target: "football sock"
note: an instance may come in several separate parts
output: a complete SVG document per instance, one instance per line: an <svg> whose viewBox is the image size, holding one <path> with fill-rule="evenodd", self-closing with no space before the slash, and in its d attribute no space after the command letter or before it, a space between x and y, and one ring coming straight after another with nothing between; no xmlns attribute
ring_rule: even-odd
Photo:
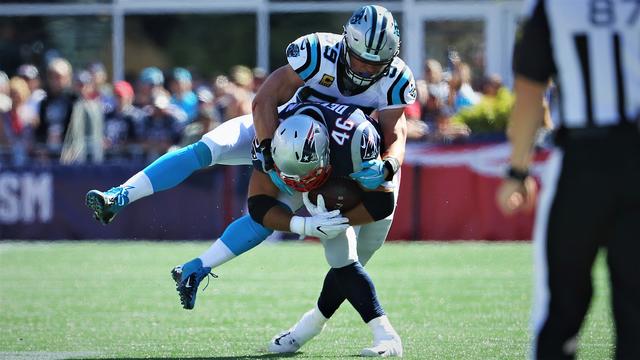
<svg viewBox="0 0 640 360"><path fill-rule="evenodd" d="M183 181L195 171L206 167L210 165L212 160L211 152L206 144L199 140L198 142L169 153L165 154L141 171L146 175L151 183L153 192L161 191L172 188L179 184Z"/></svg>
<svg viewBox="0 0 640 360"><path fill-rule="evenodd" d="M335 268L331 268L327 273L324 280L322 290L317 302L317 306L319 310L325 318L329 319L346 299L340 288L340 285L337 281L337 272Z"/></svg>
<svg viewBox="0 0 640 360"><path fill-rule="evenodd" d="M306 312L290 331L291 331L296 340L301 345L320 333L323 329L328 319L324 317L317 307L315 307L307 312Z"/></svg>
<svg viewBox="0 0 640 360"><path fill-rule="evenodd" d="M199 256L199 258L202 262L204 267L209 267L214 268L223 264L237 256L218 238L204 253Z"/></svg>
<svg viewBox="0 0 640 360"><path fill-rule="evenodd" d="M396 331L392 326L386 315L384 315L370 320L367 324L371 329L375 340L384 340L392 338L397 335Z"/></svg>
<svg viewBox="0 0 640 360"><path fill-rule="evenodd" d="M153 188L149 178L147 176L142 170L130 178L124 183L121 186L127 189L128 204L146 196L153 194Z"/></svg>
<svg viewBox="0 0 640 360"><path fill-rule="evenodd" d="M384 311L377 298L374 284L366 271L359 262L357 262L344 267L335 269L337 276L336 278L342 292L350 303L358 312L365 323L367 323L373 319L385 315Z"/></svg>
<svg viewBox="0 0 640 360"><path fill-rule="evenodd" d="M244 215L227 226L220 239L233 254L239 255L249 250L258 245L268 237L273 231L256 222L248 215Z"/></svg>

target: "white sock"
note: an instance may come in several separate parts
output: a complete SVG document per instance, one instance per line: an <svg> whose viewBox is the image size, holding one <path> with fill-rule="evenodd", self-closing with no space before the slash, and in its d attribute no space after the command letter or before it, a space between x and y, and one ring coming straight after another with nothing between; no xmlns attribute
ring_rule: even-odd
<svg viewBox="0 0 640 360"><path fill-rule="evenodd" d="M214 268L219 266L236 257L236 255L218 238L204 253L199 256L202 262L204 267L209 267Z"/></svg>
<svg viewBox="0 0 640 360"><path fill-rule="evenodd" d="M371 329L375 340L384 340L393 338L398 336L395 330L392 326L387 316L383 315L374 319L367 323Z"/></svg>
<svg viewBox="0 0 640 360"><path fill-rule="evenodd" d="M146 174L142 170L130 178L124 183L121 186L128 188L128 192L129 204L139 199L147 196L153 194L153 188L150 180Z"/></svg>
<svg viewBox="0 0 640 360"><path fill-rule="evenodd" d="M301 345L320 333L328 319L324 317L316 305L314 308L305 313L292 329L291 331L297 342Z"/></svg>

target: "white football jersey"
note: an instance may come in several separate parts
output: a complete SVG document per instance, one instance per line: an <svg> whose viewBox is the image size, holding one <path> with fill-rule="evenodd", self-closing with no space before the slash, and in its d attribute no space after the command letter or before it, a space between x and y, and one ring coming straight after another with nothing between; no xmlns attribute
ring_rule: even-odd
<svg viewBox="0 0 640 360"><path fill-rule="evenodd" d="M393 108L399 108L412 104L416 99L416 92L415 81L411 70L399 57L395 57L386 73L379 79L368 87L361 89L357 92L351 93L346 89L341 89L342 85L338 79L344 75L344 65L340 64L340 55L343 44L342 40L343 36L330 33L313 33L299 38L288 45L286 52L287 59L289 64L306 84L296 92L295 101L329 102L352 105L356 106L368 114L375 110L381 110Z"/></svg>

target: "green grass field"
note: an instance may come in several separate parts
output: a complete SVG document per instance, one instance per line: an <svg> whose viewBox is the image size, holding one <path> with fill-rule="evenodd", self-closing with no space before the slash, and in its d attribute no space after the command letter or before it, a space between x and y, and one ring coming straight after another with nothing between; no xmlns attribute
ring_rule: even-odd
<svg viewBox="0 0 640 360"><path fill-rule="evenodd" d="M2 242L0 246L0 358L191 358L234 359L279 358L266 353L266 344L273 335L290 326L315 303L327 267L320 244L265 244L216 270L220 279L212 280L205 292L200 292L194 311L182 310L169 274L170 268L201 253L210 243L124 242L82 243L20 243ZM512 243L491 244L483 243L405 243L384 245L367 267L376 285L380 299L402 339L406 359L525 359L529 350L528 320L532 296L532 249L530 244ZM302 348L295 358L352 359L371 341L370 330L346 302L328 324L324 332ZM590 314L582 332L580 359L611 359L612 326L608 302L607 274L601 257L595 272L596 291Z"/></svg>

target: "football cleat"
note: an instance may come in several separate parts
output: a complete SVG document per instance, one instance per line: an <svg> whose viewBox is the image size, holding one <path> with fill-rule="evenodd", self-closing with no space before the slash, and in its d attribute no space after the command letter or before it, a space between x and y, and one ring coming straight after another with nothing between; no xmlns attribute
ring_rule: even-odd
<svg viewBox="0 0 640 360"><path fill-rule="evenodd" d="M373 347L363 349L361 352L361 356L366 357L403 357L403 349L401 341L398 335L394 334L391 338L383 339L374 341Z"/></svg>
<svg viewBox="0 0 640 360"><path fill-rule="evenodd" d="M274 353L293 353L297 351L301 346L301 345L293 336L291 331L287 331L281 333L272 339L270 343L268 348L269 352Z"/></svg>
<svg viewBox="0 0 640 360"><path fill-rule="evenodd" d="M112 188L106 192L102 192L98 190L91 190L86 195L86 204L92 211L93 209L94 218L105 225L109 224L115 217L120 210L129 203L128 193L129 187L118 186Z"/></svg>
<svg viewBox="0 0 640 360"><path fill-rule="evenodd" d="M196 258L182 265L176 266L171 272L173 280L176 282L176 289L179 295L181 303L184 309L193 309L195 305L197 290L202 280L209 275L217 279L217 275L211 273L211 267L203 267L202 261L198 258Z"/></svg>
<svg viewBox="0 0 640 360"><path fill-rule="evenodd" d="M317 308L307 311L296 324L290 329L281 333L273 338L269 344L268 348L269 352L276 353L291 353L295 352L303 345L321 332L324 328L327 320Z"/></svg>

